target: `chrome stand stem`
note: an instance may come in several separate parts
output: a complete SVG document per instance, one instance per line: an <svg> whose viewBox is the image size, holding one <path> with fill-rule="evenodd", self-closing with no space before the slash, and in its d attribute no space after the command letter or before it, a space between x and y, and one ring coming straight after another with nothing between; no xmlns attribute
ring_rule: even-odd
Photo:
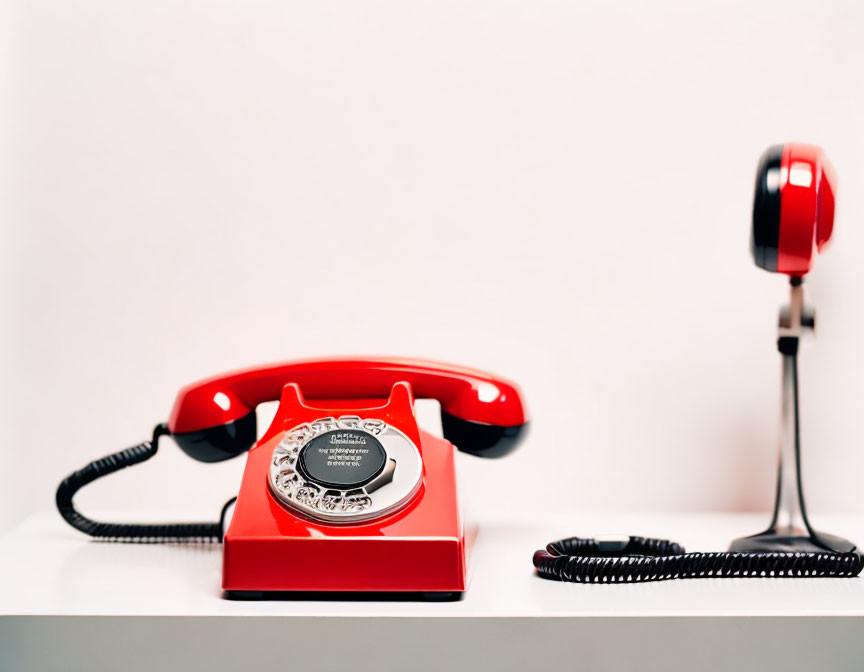
<svg viewBox="0 0 864 672"><path fill-rule="evenodd" d="M779 534L808 534L811 528L806 516L802 487L800 455L800 431L797 366L797 356L800 339L805 329L812 325L812 319L804 320L803 285L793 279L790 288L790 305L781 311L778 328L778 347L782 356L781 409L777 495L771 527Z"/></svg>
<svg viewBox="0 0 864 672"><path fill-rule="evenodd" d="M790 281L790 303L780 311L777 346L782 356L782 399L777 492L774 511L770 527L762 533L733 540L729 550L739 552L832 552L845 553L855 551L856 545L847 539L815 530L808 520L802 489L799 396L797 358L800 341L805 331L814 329L814 313L804 305L802 279L793 277Z"/></svg>

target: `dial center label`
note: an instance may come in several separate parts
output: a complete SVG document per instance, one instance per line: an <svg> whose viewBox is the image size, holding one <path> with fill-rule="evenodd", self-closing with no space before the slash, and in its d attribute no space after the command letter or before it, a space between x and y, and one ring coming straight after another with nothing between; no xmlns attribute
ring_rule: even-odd
<svg viewBox="0 0 864 672"><path fill-rule="evenodd" d="M386 462L386 452L380 442L370 433L354 429L330 431L315 437L301 450L298 461L301 469L311 480L326 486L343 489L363 486L380 473Z"/></svg>

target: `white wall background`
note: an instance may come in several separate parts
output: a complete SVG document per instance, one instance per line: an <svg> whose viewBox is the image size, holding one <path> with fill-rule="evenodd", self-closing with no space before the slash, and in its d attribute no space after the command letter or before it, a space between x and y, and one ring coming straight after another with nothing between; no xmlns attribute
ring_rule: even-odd
<svg viewBox="0 0 864 672"><path fill-rule="evenodd" d="M795 138L825 145L841 176L836 239L806 286L820 313L820 338L803 356L805 471L811 511L862 510L863 452L860 269L864 251L864 87L864 5L853 2L617 2L440 0L176 1L24 0L4 4L2 155L2 418L0 424L0 529L33 511L51 509L56 482L86 461L144 439L166 417L178 387L197 378L252 363L338 353L389 353L450 360L496 371L522 382L534 413L534 432L520 453L497 463L462 458L461 475L472 509L521 506L504 488L523 489L534 507L580 511L768 509L773 495L779 366L773 347L776 309L785 297L785 282L753 267L746 247L756 158L768 144ZM164 517L213 516L239 479L243 461L201 466L167 445L155 460L82 492L80 503L88 512L157 510Z"/></svg>

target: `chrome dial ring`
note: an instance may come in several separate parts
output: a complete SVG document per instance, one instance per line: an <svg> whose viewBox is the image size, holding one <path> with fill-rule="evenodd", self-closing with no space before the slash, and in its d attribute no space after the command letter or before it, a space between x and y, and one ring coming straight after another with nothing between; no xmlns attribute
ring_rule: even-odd
<svg viewBox="0 0 864 672"><path fill-rule="evenodd" d="M353 416L322 418L296 426L285 432L272 454L268 478L270 492L286 507L313 519L334 523L354 523L387 515L407 504L420 487L422 480L422 461L416 445L401 431L379 419ZM365 458L364 435L384 449L385 457L383 466L374 477L358 486L334 486L313 478L302 468L304 451L314 450L323 453L326 464L348 471ZM336 437L322 447L323 435Z"/></svg>

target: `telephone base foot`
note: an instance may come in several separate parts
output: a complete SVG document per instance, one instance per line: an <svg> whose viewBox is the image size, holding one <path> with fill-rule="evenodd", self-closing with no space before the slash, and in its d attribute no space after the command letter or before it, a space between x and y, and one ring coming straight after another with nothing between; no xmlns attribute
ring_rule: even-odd
<svg viewBox="0 0 864 672"><path fill-rule="evenodd" d="M226 599L233 600L244 600L248 601L255 600L260 600L264 598L264 591L246 591L228 590L224 591Z"/></svg>
<svg viewBox="0 0 864 672"><path fill-rule="evenodd" d="M426 592L421 594L423 600L431 602L443 602L458 601L463 597L464 593L460 592Z"/></svg>

